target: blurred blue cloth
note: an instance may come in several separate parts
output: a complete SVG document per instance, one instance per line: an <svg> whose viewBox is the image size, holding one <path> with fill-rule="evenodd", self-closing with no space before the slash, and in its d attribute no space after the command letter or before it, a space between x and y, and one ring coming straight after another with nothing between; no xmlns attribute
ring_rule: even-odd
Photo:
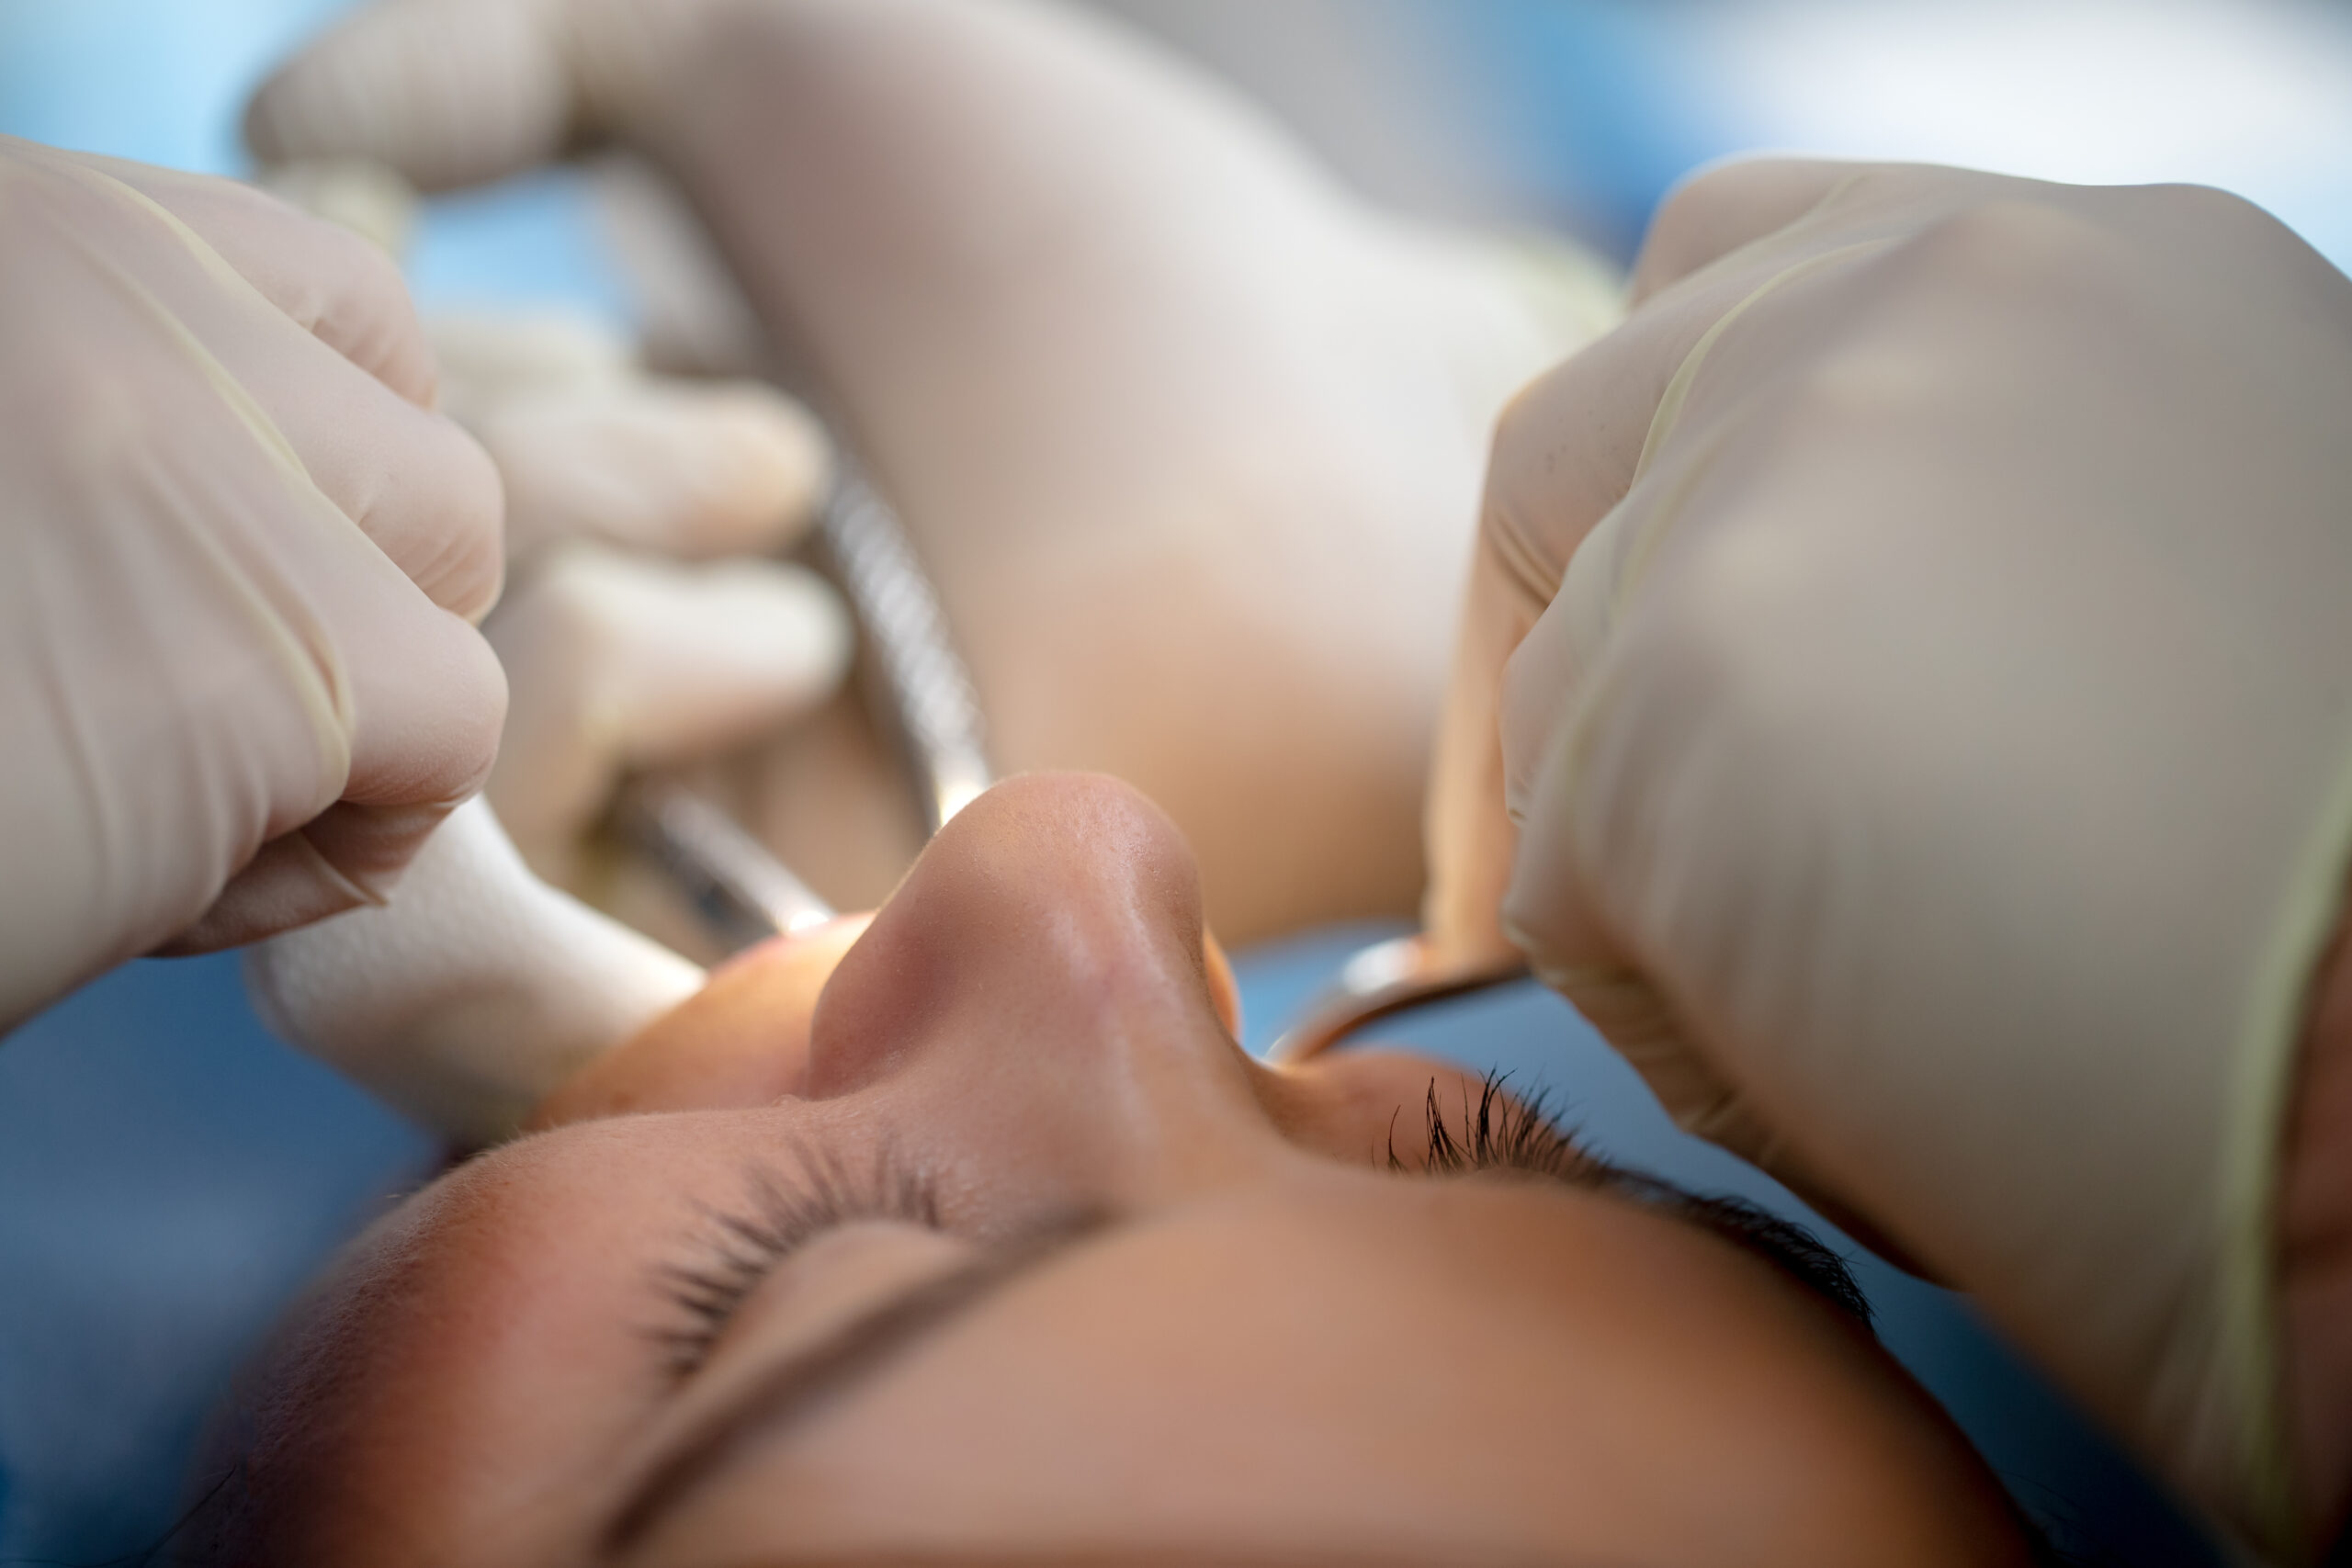
<svg viewBox="0 0 2352 1568"><path fill-rule="evenodd" d="M0 1043L0 1561L105 1562L138 1553L169 1529L197 1427L243 1356L326 1254L435 1162L432 1143L331 1071L293 1054L266 1034L246 1004L233 957L134 964L70 998Z"/></svg>

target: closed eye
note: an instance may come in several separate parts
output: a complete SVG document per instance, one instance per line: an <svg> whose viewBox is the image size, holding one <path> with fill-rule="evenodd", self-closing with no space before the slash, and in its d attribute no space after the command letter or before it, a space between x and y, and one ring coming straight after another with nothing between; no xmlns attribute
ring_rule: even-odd
<svg viewBox="0 0 2352 1568"><path fill-rule="evenodd" d="M671 1311L666 1320L647 1330L673 1379L689 1379L705 1365L744 1302L780 1265L815 1240L846 1225L879 1220L942 1229L935 1187L929 1177L908 1165L886 1144L865 1174L853 1174L836 1156L801 1145L794 1149L797 1169L790 1176L763 1161L746 1173L746 1198L736 1208L698 1207L701 1225L689 1258L660 1266L655 1280Z"/></svg>
<svg viewBox="0 0 2352 1568"><path fill-rule="evenodd" d="M1559 1126L1543 1095L1522 1099L1506 1093L1507 1074L1488 1073L1474 1108L1464 1095L1456 1135L1432 1078L1425 1099L1426 1131L1419 1167L1409 1167L1398 1152L1392 1131L1388 1152L1389 1168L1442 1178L1501 1171L1554 1180L1577 1190L1612 1196L1695 1225L1763 1260L1870 1330L1874 1312L1844 1258L1806 1229L1738 1196L1698 1194L1669 1181L1615 1164L1589 1151Z"/></svg>

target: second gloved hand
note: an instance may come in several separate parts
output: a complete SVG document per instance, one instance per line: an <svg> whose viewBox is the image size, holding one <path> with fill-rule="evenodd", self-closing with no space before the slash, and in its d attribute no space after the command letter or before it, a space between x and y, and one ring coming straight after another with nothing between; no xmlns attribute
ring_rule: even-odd
<svg viewBox="0 0 2352 1568"><path fill-rule="evenodd" d="M1453 716L1453 817L1434 823L1442 910L1472 926L1495 891L1510 934L1643 1072L1680 1121L1843 1202L1959 1285L2179 1485L2283 1558L2338 1505L2326 1385L2297 1356L2279 1260L2297 1217L2278 1197L2305 992L2335 919L2352 837L2352 284L2256 209L2209 190L2073 188L1949 171L1761 164L1703 175L1666 209L1639 268L1634 320L1522 396L1499 437Z"/></svg>

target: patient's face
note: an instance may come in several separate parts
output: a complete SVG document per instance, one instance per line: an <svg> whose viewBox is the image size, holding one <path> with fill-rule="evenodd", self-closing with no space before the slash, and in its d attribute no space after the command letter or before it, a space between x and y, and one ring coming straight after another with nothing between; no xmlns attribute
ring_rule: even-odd
<svg viewBox="0 0 2352 1568"><path fill-rule="evenodd" d="M981 1560L1930 1563L2022 1561L1988 1476L1851 1321L1765 1261L1687 1222L1538 1175L1420 1173L1425 1098L1476 1108L1477 1085L1397 1055L1342 1055L1295 1074L1255 1066L1236 1047L1183 844L1149 805L1102 780L1047 776L1004 784L950 825L869 930L756 953L547 1108L548 1131L459 1168L378 1229L288 1338L253 1474L268 1543L252 1560L372 1563L734 1565L919 1559L949 1549Z"/></svg>

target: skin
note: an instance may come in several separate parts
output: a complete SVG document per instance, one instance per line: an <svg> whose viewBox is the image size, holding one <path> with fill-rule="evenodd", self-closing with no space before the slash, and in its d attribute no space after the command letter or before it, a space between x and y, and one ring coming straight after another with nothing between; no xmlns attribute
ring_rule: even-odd
<svg viewBox="0 0 2352 1568"><path fill-rule="evenodd" d="M1173 826L1125 785L1077 775L1006 784L951 823L872 925L759 950L544 1108L545 1131L458 1169L379 1225L284 1337L260 1400L241 1562L735 1564L956 1556L1150 1560L1992 1563L2027 1561L1990 1476L1933 1405L1853 1323L1752 1255L1678 1220L1529 1176L1419 1178L1385 1169L1392 1123L1409 1146L1424 1089L1468 1090L1452 1072L1397 1054L1351 1053L1287 1074L1252 1064L1233 1043L1231 993L1201 929L1197 873ZM695 1371L681 1378L650 1331L682 1324L657 1284L764 1169L788 1188L824 1169L853 1189L883 1154L935 1189L938 1225L868 1218L812 1238L752 1290ZM1043 1233L1055 1247L897 1354L721 1450L716 1470L634 1510L624 1501L674 1467L720 1412L854 1318L994 1254L1034 1252Z"/></svg>
<svg viewBox="0 0 2352 1568"><path fill-rule="evenodd" d="M902 513L968 663L1001 771L1084 768L1129 779L1179 820L1199 853L1213 923L1238 942L1333 919L1410 912L1420 885L1419 806L1492 415L1515 386L1582 341L1534 310L1511 265L1366 212L1271 126L1117 30L1047 6L768 0L711 6L683 90L654 93L637 127L695 198L765 326ZM841 908L878 903L917 848L891 760L848 711L733 764L748 820ZM833 812L821 797L854 792L897 811Z"/></svg>

